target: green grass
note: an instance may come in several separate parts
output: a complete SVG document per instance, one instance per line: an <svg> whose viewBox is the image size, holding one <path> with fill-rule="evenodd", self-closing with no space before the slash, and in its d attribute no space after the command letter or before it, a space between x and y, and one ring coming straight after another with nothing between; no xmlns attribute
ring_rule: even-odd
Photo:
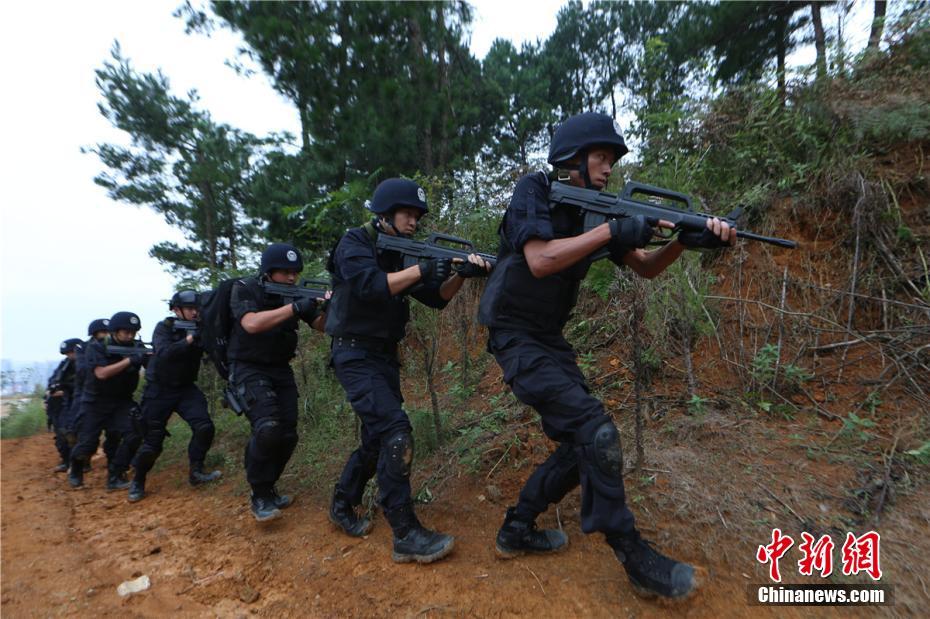
<svg viewBox="0 0 930 619"><path fill-rule="evenodd" d="M4 439L30 436L44 430L46 425L46 416L41 399L34 396L27 403L14 403L12 413L0 421L0 438Z"/></svg>

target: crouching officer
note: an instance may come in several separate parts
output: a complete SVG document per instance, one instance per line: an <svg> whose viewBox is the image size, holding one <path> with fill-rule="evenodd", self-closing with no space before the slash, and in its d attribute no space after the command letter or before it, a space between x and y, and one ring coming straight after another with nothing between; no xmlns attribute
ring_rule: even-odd
<svg viewBox="0 0 930 619"><path fill-rule="evenodd" d="M585 233L579 211L565 207L550 209L548 199L551 183L558 181L601 191L606 185L613 165L628 150L614 121L604 114L586 113L569 118L554 132L548 159L558 172L552 178L541 172L524 176L518 183L501 224L499 260L480 302L479 321L490 328L488 347L503 370L503 377L519 400L539 411L545 433L560 444L553 454L530 475L515 506L508 509L495 543L499 556L510 557L528 552L545 553L558 551L568 543L561 531L536 529L536 517L578 485L582 490L581 528L586 533L602 531L639 593L675 598L687 595L695 588L693 568L662 555L641 538L625 500L619 432L599 400L592 395L576 362L575 352L561 334L575 302L579 285L590 267L592 253L606 246L612 261L648 278L655 277L677 259L687 246L718 247L735 242L735 232L716 219L703 234L688 234L652 252L643 251L655 231L642 216L611 221ZM660 221L659 226L671 228L670 222Z"/></svg>
<svg viewBox="0 0 930 619"><path fill-rule="evenodd" d="M133 503L144 498L146 477L160 454L167 434L166 426L173 412L177 411L180 416L191 428L191 437L188 447L189 467L189 483L194 486L220 479L221 471L205 473L203 468L206 454L213 442L215 427L209 415L205 396L195 383L204 352L198 336L176 327L176 320L195 322L199 316L199 299L196 291L184 290L173 294L168 307L175 315L158 323L152 337L153 354L148 363L145 374L146 382L142 398L142 428L143 442L133 462L135 474L128 491L128 500Z"/></svg>
<svg viewBox="0 0 930 619"><path fill-rule="evenodd" d="M427 212L425 191L414 182L403 179L388 179L377 187L369 206L378 219L359 228L349 229L334 248L328 267L333 277L333 293L326 319L326 332L332 336L332 365L352 407L362 421L361 445L349 458L335 488L330 511L330 520L350 536L362 536L371 529L371 521L357 514L366 483L377 473L380 503L393 531L393 560L399 562L431 562L446 556L453 549L454 537L424 528L414 514L409 476L414 447L411 424L402 407L397 350L398 341L404 337L409 314L408 294L429 307L442 310L461 287L465 278L486 274L490 267L476 255L469 256L469 262L456 265L456 273L450 260L431 259L405 269L397 252L377 253L376 244L377 234L409 236L415 232L419 218Z"/></svg>
<svg viewBox="0 0 930 619"><path fill-rule="evenodd" d="M140 319L135 313L116 312L109 320L109 337L91 341L85 350L84 361L86 374L83 392L82 418L79 425L77 443L71 453L71 467L68 479L71 486L76 488L83 485L84 465L96 451L101 431L105 429L118 445L113 455L107 454L108 464L107 490L126 489L130 484L125 474L142 438L133 430L131 416L137 414L137 405L132 398L139 381L140 368L147 362L141 346L138 354L127 356L108 352L107 345L136 346L135 337L141 327Z"/></svg>
<svg viewBox="0 0 930 619"><path fill-rule="evenodd" d="M260 276L238 280L233 286L230 297L230 314L234 321L226 355L230 363L229 381L244 406L252 431L245 450L245 464L247 480L252 490L250 505L253 516L260 522L280 517L282 509L291 504L290 496L278 494L275 486L298 443L297 424L298 391L289 361L295 356L298 339L299 318L320 330L321 320L316 301L304 298L291 304L280 296L266 293L262 284L267 281L283 284L295 285L303 268L302 256L294 246L283 243L271 244L261 255Z"/></svg>
<svg viewBox="0 0 930 619"><path fill-rule="evenodd" d="M84 344L78 337L63 341L60 345L60 352L65 357L56 368L49 380L45 400L48 428L55 431L54 441L61 460L54 470L56 472L65 472L69 469L71 447L68 442L65 423L68 418L68 411L74 403L75 371L76 350Z"/></svg>

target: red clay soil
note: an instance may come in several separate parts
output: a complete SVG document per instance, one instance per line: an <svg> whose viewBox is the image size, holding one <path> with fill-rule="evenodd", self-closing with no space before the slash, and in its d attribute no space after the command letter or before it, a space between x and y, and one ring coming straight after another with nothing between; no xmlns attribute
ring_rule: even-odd
<svg viewBox="0 0 930 619"><path fill-rule="evenodd" d="M764 570L748 553L706 552L704 543L691 543L686 532L694 526L670 513L661 521L639 517L645 531L665 531L656 538L667 552L701 566L704 588L687 602L672 604L642 600L633 593L614 557L598 536L584 536L578 528L577 493L570 496L561 508L561 521L572 542L558 557L532 557L505 561L496 559L491 545L504 508L485 497L484 475L451 480L439 501L418 510L425 523L456 535L456 548L450 559L430 565L396 565L390 561L390 533L380 515L371 536L358 540L339 535L327 521L324 494L299 497L281 520L259 526L248 514L238 480L225 480L215 487L193 490L182 483L185 471L176 465L150 476L150 495L140 504L128 504L125 492L105 492L102 459L96 458L84 490L69 490L63 476L50 473L54 453L49 435L2 441L2 610L4 617L93 615L123 617L167 615L192 616L474 616L481 617L526 616L562 617L653 616L734 617L751 615L800 616L794 608L775 613L747 605L745 584L764 581ZM116 594L119 583L145 574L151 579L151 589L124 599ZM500 480L504 498L516 493L521 474ZM551 511L540 520L542 526L558 526ZM661 482L652 493L662 494Z"/></svg>

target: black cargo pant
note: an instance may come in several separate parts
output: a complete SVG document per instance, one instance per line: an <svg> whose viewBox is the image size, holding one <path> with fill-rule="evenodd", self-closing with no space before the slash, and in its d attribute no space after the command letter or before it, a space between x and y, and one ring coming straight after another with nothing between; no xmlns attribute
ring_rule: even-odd
<svg viewBox="0 0 930 619"><path fill-rule="evenodd" d="M127 470L141 442L141 434L133 429L131 415L138 405L130 398L98 398L83 402L76 445L71 452L71 459L87 462L97 449L101 432L107 430L107 442L111 441L111 452L106 452L110 472L122 473Z"/></svg>
<svg viewBox="0 0 930 619"><path fill-rule="evenodd" d="M50 397L47 402L47 411L48 419L51 424L54 431L54 443L63 464L68 464L70 461L70 451L71 447L68 442L66 432L63 423L66 417L70 402L67 397L61 396Z"/></svg>
<svg viewBox="0 0 930 619"><path fill-rule="evenodd" d="M607 471L598 457L594 440L604 424L612 423L601 402L591 395L582 373L577 365L575 352L560 333L545 334L497 329L490 329L488 348L503 370L503 377L520 401L534 408L540 415L544 431L549 438L559 443L559 447L532 473L521 491L515 512L521 520L532 521L552 504L556 504L570 491L580 485L582 498L581 527L585 533L602 532L608 535L630 533L634 528L634 517L626 504L622 473Z"/></svg>
<svg viewBox="0 0 930 619"><path fill-rule="evenodd" d="M408 417L402 407L403 399L400 388L399 365L395 354L368 351L356 348L344 348L334 347L332 351L332 364L336 375L347 395L348 401L362 422L361 444L350 456L337 483L336 491L353 506L360 505L367 482L377 473L379 501L385 512L397 510L411 503L411 491L408 468L405 474L389 463L388 452L381 447L390 439L402 433L410 436L412 429Z"/></svg>
<svg viewBox="0 0 930 619"><path fill-rule="evenodd" d="M245 450L245 466L247 479L255 496L270 497L275 484L283 472L297 444L298 391L290 365L267 366L236 361L231 365L230 383L246 406L246 415L251 425L252 433Z"/></svg>
<svg viewBox="0 0 930 619"><path fill-rule="evenodd" d="M152 382L146 384L142 400L142 444L132 464L137 473L144 476L151 469L161 452L167 433L167 424L174 411L190 426L192 434L188 447L189 460L191 464L198 463L202 464L213 441L215 430L214 425L208 414L208 408L205 396L195 384L176 386L167 386Z"/></svg>

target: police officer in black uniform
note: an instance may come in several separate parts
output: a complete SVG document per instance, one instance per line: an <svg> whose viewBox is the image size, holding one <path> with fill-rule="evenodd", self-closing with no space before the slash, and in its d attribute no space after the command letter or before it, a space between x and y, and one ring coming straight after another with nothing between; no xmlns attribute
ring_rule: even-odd
<svg viewBox="0 0 930 619"><path fill-rule="evenodd" d="M88 338L75 351L75 386L71 405L60 417L60 422L64 430L68 443L70 452L76 443L84 406L83 391L87 373L84 358L84 354L91 342L105 339L108 334L109 319L105 318L92 320L89 324L87 332ZM103 443L103 450L109 460L113 458L119 445L120 435L105 430L105 439ZM83 466L85 471L90 470L90 463L88 459Z"/></svg>
<svg viewBox="0 0 930 619"><path fill-rule="evenodd" d="M408 179L388 179L378 186L368 207L378 216L373 222L346 232L332 252L329 267L333 277L333 294L326 317L326 332L332 336L332 364L350 403L362 421L361 446L352 453L335 488L330 511L330 520L350 536L363 536L371 529L371 521L357 514L366 483L377 473L380 503L393 530L393 560L399 562L431 562L446 556L453 549L454 537L424 528L414 514L409 477L414 448L410 422L402 407L397 342L404 337L409 314L408 294L429 307L442 309L460 288L465 278L485 275L490 267L476 255L469 256L469 262L454 265L448 260L427 260L405 269L397 252L378 253L376 243L377 234L411 236L416 229L419 218L428 211L424 189Z"/></svg>
<svg viewBox="0 0 930 619"><path fill-rule="evenodd" d="M568 541L561 531L536 529L536 517L580 484L582 497L581 526L584 533L603 532L638 593L675 598L687 595L695 586L692 566L666 558L640 537L625 499L622 475L622 457L619 433L599 400L592 396L562 331L576 300L578 286L590 267L592 253L606 246L612 261L648 278L656 277L688 247L723 247L735 241L735 231L715 218L703 233L679 234L676 240L655 251L643 250L655 231L642 216L611 221L585 233L579 211L567 207L550 209L548 198L551 182L564 182L591 189L605 189L613 164L628 151L616 123L606 115L589 112L568 118L553 134L548 160L557 170L551 177L541 172L524 176L518 183L501 224L498 263L480 302L479 321L489 327L489 351L494 355L516 397L539 412L546 435L560 444L553 454L532 473L521 492L517 504L508 509L495 543L499 555L506 558L529 552L543 553L559 551ZM670 229L673 224L660 220L657 225Z"/></svg>
<svg viewBox="0 0 930 619"><path fill-rule="evenodd" d="M84 345L80 338L72 338L61 342L59 351L65 358L58 365L48 381L48 388L46 392L45 405L48 428L53 429L55 434L54 443L62 461L54 468L54 472L64 472L68 470L70 461L70 448L67 438L66 427L62 423L67 421L68 412L74 401L75 373L75 365L76 350Z"/></svg>
<svg viewBox="0 0 930 619"><path fill-rule="evenodd" d="M133 430L131 418L137 408L133 395L140 379L140 369L147 361L141 346L138 354L124 356L106 351L109 345L138 346L135 337L141 327L139 316L131 312L116 312L110 319L108 327L110 335L106 339L90 341L85 351L84 360L86 374L83 392L82 418L79 424L77 443L71 453L71 466L68 479L71 486L77 488L83 485L84 465L96 451L101 431L105 429L119 442L114 454L108 455L108 469L107 490L125 489L130 485L126 472L142 438Z"/></svg>
<svg viewBox="0 0 930 619"><path fill-rule="evenodd" d="M158 323L152 337L153 354L148 363L145 374L146 382L142 398L142 420L143 442L133 462L135 474L128 492L128 500L133 503L144 498L146 476L160 454L167 434L166 424L175 410L191 428L191 437L188 448L189 463L189 483L194 486L220 479L221 471L205 473L203 468L206 454L213 442L215 427L209 415L205 396L195 383L204 351L196 334L176 328L176 320L196 322L198 318L199 296L194 290L183 290L173 294L168 307L176 314Z"/></svg>
<svg viewBox="0 0 930 619"><path fill-rule="evenodd" d="M266 293L262 285L263 281L294 285L303 267L302 255L293 245L275 242L262 253L260 276L238 280L231 289L230 308L233 325L227 351L230 367L229 381L245 408L253 432L245 450L245 465L247 478L252 490L250 505L254 517L261 523L279 517L282 509L292 504L290 496L278 494L275 486L298 443L297 424L298 392L290 362L297 351L299 318L315 328L321 329L322 319L318 305L314 300L306 298L290 303L280 296Z"/></svg>

